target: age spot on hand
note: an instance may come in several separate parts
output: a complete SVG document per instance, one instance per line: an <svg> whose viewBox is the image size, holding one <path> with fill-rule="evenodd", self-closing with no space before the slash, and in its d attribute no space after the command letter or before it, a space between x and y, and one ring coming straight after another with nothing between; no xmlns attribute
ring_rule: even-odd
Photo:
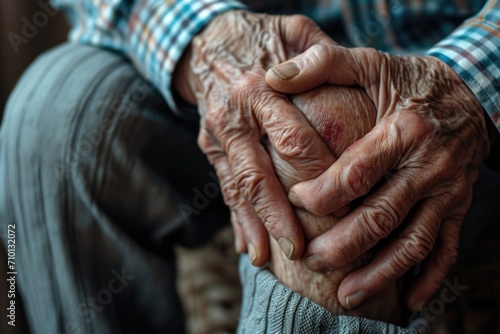
<svg viewBox="0 0 500 334"><path fill-rule="evenodd" d="M340 124L334 123L326 123L322 125L320 134L323 139L327 145L331 148L332 148L336 147L335 143L340 139L343 132L343 128Z"/></svg>

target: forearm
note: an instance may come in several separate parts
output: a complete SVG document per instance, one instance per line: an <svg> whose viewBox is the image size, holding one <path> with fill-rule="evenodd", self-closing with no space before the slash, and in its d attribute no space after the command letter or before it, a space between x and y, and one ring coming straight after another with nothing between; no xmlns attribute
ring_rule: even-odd
<svg viewBox="0 0 500 334"><path fill-rule="evenodd" d="M430 55L438 58L452 68L468 87L483 107L491 144L494 148L490 155L496 155L496 159L492 156L489 161L497 161L493 165L500 168L500 151L498 146L493 146L499 135L500 127L500 49L497 45L500 45L500 0L490 0L479 13L467 21L449 36L427 52Z"/></svg>

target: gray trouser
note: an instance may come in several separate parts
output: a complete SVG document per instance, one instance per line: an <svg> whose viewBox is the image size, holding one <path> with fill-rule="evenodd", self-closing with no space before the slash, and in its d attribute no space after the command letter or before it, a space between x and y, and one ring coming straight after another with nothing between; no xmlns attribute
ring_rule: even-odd
<svg viewBox="0 0 500 334"><path fill-rule="evenodd" d="M182 120L172 114L159 94L141 78L128 61L116 53L81 45L65 44L39 57L24 74L11 96L7 106L0 134L0 226L3 236L7 233L8 225L15 225L17 286L22 295L32 333L183 333L183 317L175 286L175 260L172 247L176 243L194 247L206 240L219 227L229 222L227 210L219 196L206 203L192 189L203 191L206 184L214 185L213 171L196 143L197 123Z"/></svg>
<svg viewBox="0 0 500 334"><path fill-rule="evenodd" d="M10 225L15 226L17 286L22 295L30 327L34 333L182 333L184 329L182 313L175 287L175 260L172 248L175 243L194 247L204 242L220 227L228 222L227 210L219 196L204 192L214 184L213 171L196 145L197 124L177 118L172 114L159 94L141 78L128 61L116 53L81 45L65 44L41 56L22 77L9 101L0 132L0 226L3 237ZM394 333L408 331L394 326L358 318L337 317L279 284L267 270L249 267L247 257L242 257L240 271L244 287L244 300L239 331L244 333L285 332L307 333L334 332ZM490 193L488 199L478 201L491 207L486 200L498 201L498 191ZM498 206L487 216L498 222ZM498 177L488 176L488 185L498 185Z"/></svg>

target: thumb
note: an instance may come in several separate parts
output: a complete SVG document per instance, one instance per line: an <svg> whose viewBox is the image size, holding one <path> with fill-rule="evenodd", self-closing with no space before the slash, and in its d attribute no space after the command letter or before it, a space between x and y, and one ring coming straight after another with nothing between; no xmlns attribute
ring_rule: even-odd
<svg viewBox="0 0 500 334"><path fill-rule="evenodd" d="M360 86L366 89L370 84L370 78L378 77L380 55L376 50L365 48L349 49L327 41L321 41L318 43L314 44L302 53L295 57L268 70L265 77L267 83L274 89L282 93L293 94L301 93L327 83L335 85L348 86Z"/></svg>

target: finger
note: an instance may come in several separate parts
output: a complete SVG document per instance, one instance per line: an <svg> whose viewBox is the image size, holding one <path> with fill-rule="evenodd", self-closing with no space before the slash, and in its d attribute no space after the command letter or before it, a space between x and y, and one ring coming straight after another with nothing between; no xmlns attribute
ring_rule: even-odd
<svg viewBox="0 0 500 334"><path fill-rule="evenodd" d="M267 71L265 78L267 83L274 89L282 93L293 94L303 92L326 83L337 85L348 86L358 85L364 88L368 88L371 81L380 77L380 65L384 58L380 53L372 49L364 48L359 48L351 49L336 45L330 42L322 41L312 45L308 49L299 55L283 63L273 67Z"/></svg>
<svg viewBox="0 0 500 334"><path fill-rule="evenodd" d="M444 221L442 227L439 232L438 241L429 260L416 280L412 285L411 289L406 299L406 303L410 310L416 311L421 310L424 306L432 297L442 283L450 268L454 263L457 257L461 226L465 216L472 202L473 184L477 174L473 173L454 178L453 184L461 184L449 195L449 211L452 211ZM450 189L452 185L448 185L446 188ZM437 193L436 198L442 197Z"/></svg>
<svg viewBox="0 0 500 334"><path fill-rule="evenodd" d="M311 241L306 252L306 257L313 255L321 257L328 267L336 269L344 266L358 258L364 254L381 240L389 235L402 221L421 196L426 187L425 183L415 182L415 171L408 169L397 171L390 183L385 184L368 198L363 203L337 223L333 228Z"/></svg>
<svg viewBox="0 0 500 334"><path fill-rule="evenodd" d="M323 144L318 134L310 129L304 128L298 134L293 134L293 125L287 123L293 123L293 120L288 119L280 129L271 129L272 133L263 140L263 144L269 154L275 170L285 191L288 191L291 187L299 182L312 179L316 177L326 170L329 166L335 162L335 157L325 144ZM274 147L268 138L275 141ZM290 130L284 129L290 125ZM283 134L289 138L282 138ZM316 146L316 150L310 148Z"/></svg>
<svg viewBox="0 0 500 334"><path fill-rule="evenodd" d="M440 228L442 219L449 206L443 203L442 199L430 198L422 201L415 209L415 215L410 218L404 231L387 245L382 251L375 256L371 263L353 272L346 277L339 287L338 297L343 306L351 309L356 307L372 296L380 292L403 275L416 264L424 260L432 250ZM444 201L452 202L451 196Z"/></svg>
<svg viewBox="0 0 500 334"><path fill-rule="evenodd" d="M261 134L255 133L233 132L228 140L223 141L223 149L227 154L236 186L244 197L253 207L271 235L278 241L286 256L292 259L298 259L303 252L304 242L302 229L284 190L275 173L274 166L268 153L260 142L260 136L267 135L270 144L281 159L289 164L297 170L306 170L314 175L319 175L326 167L322 158L331 154L327 146L316 131L310 125L304 115L283 96L269 90L258 76L245 76L234 89L237 96L249 95L248 87L254 87L254 91L260 92L258 97L250 95L251 107L254 111L255 120L263 130Z"/></svg>
<svg viewBox="0 0 500 334"><path fill-rule="evenodd" d="M401 161L405 154L412 146L419 135L417 131L426 131L418 126L415 121L410 127L397 117L388 117L382 120L365 136L350 146L329 169L315 179L297 184L290 189L289 198L292 203L316 215L322 216L333 213L347 205L353 200L365 195L385 174L389 170L394 170Z"/></svg>
<svg viewBox="0 0 500 334"><path fill-rule="evenodd" d="M325 33L321 29L313 20L306 16L302 15L294 15L290 16L282 16L280 22L280 29L282 32L283 44L291 48L291 54L295 55L300 52L300 53L316 44L325 43L333 45L337 44Z"/></svg>
<svg viewBox="0 0 500 334"><path fill-rule="evenodd" d="M249 257L252 264L256 266L263 266L268 262L270 253L269 236L267 231L254 210L248 202L244 202L236 211L239 223L243 232L244 242L247 246Z"/></svg>
<svg viewBox="0 0 500 334"><path fill-rule="evenodd" d="M267 141L267 146L271 146L280 159L288 164L301 174L300 178L309 179L317 176L327 169L335 160L328 146L320 135L300 110L285 96L269 89L260 76L249 76L239 81L243 95L248 93L248 87L260 87L254 91L260 94L254 97L253 107L256 120L262 129L261 137L265 134ZM225 146L226 151L230 148Z"/></svg>
<svg viewBox="0 0 500 334"><path fill-rule="evenodd" d="M232 188L231 190L226 189L227 196L232 208L232 220L235 233L238 237L239 247L243 252L248 251L250 260L254 266L262 266L269 260L269 240L268 233L252 206L240 195L233 182L228 186ZM221 159L216 163L215 168L219 166L224 159ZM222 163L227 164L227 159L226 162L222 162Z"/></svg>
<svg viewBox="0 0 500 334"><path fill-rule="evenodd" d="M262 223L249 203L245 201L243 197L235 185L234 180L227 157L223 152L213 137L205 130L201 128L198 140L198 144L207 155L210 162L214 167L221 186L224 201L231 209L231 216L233 225L237 239L238 247L242 252L251 247L252 251L251 257L253 264L260 266L267 262L269 257L269 241L268 234Z"/></svg>
<svg viewBox="0 0 500 334"><path fill-rule="evenodd" d="M245 253L247 252L247 248L246 244L242 230L235 213L232 209L231 212L231 223L233 228L235 239L235 249L236 253Z"/></svg>
<svg viewBox="0 0 500 334"><path fill-rule="evenodd" d="M439 234L439 240L427 264L422 272L414 283L406 299L408 308L413 311L418 311L422 309L432 297L441 285L447 274L457 257L460 230L461 224L463 220L463 216L459 216L447 219L443 222L443 226Z"/></svg>
<svg viewBox="0 0 500 334"><path fill-rule="evenodd" d="M264 148L259 145L248 145L239 149L232 146L228 148L228 158L232 163L231 169L234 176L234 184L244 197L253 207L266 228L273 237L279 242L282 249L286 256L292 259L296 259L300 257L303 251L304 243L302 230L283 189L274 172L273 166Z"/></svg>

